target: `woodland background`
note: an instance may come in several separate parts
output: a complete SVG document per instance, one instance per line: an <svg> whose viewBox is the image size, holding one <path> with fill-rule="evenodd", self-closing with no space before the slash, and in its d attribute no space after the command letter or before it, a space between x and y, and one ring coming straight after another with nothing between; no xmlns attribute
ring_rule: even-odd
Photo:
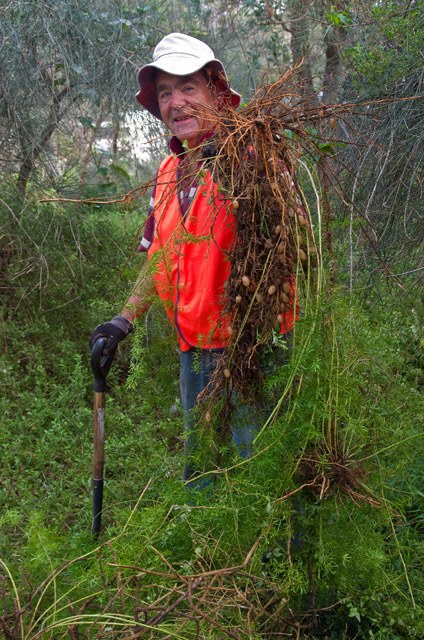
<svg viewBox="0 0 424 640"><path fill-rule="evenodd" d="M424 637L423 274L424 7L422 1L221 0L102 0L0 0L0 310L1 314L0 425L0 621L6 640L45 638L335 638L385 639ZM180 478L182 461L181 410L178 399L178 353L160 307L154 306L120 350L108 381L104 531L97 542L91 538L92 385L87 339L95 325L118 313L144 258L134 252L146 213L149 194L124 195L151 180L167 146L163 130L135 102L137 68L150 60L155 43L170 31L182 31L205 40L224 63L232 84L247 103L257 89L301 61L301 91L314 103L351 105L321 149L334 170L332 185L318 173L304 188L322 244L322 291L298 324L292 358L268 383L285 399L285 412L260 436L260 453L247 465L240 465L228 446L213 495L188 503ZM103 206L101 199L120 201Z"/></svg>

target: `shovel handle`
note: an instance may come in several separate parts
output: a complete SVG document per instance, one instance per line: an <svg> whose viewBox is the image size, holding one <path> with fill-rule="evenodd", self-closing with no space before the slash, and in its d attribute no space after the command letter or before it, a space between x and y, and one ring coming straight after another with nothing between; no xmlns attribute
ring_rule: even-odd
<svg viewBox="0 0 424 640"><path fill-rule="evenodd" d="M93 430L93 510L92 531L93 535L97 537L100 533L101 523L104 479L103 481L104 469L105 427L105 393L101 392L95 392L94 397Z"/></svg>
<svg viewBox="0 0 424 640"><path fill-rule="evenodd" d="M90 362L94 377L94 390L93 439L93 508L92 533L94 537L98 537L101 529L101 525L103 494L104 443L105 437L105 419L104 414L105 404L106 378L112 363L113 356L106 356L103 352L107 342L107 337L99 337L92 347Z"/></svg>
<svg viewBox="0 0 424 640"><path fill-rule="evenodd" d="M101 393L106 391L106 378L112 364L113 356L109 355L104 355L103 352L108 340L104 337L100 337L95 342L92 349L90 362L94 377L94 390Z"/></svg>

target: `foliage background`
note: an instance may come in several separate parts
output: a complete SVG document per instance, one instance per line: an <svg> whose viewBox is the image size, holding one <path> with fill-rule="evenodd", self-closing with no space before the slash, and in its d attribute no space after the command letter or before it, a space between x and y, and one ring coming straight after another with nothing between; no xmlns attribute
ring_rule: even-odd
<svg viewBox="0 0 424 640"><path fill-rule="evenodd" d="M241 565L254 547L247 571L235 573L233 582L219 574L221 601L205 596L214 623L201 616L196 626L188 600L157 622L151 637L250 638L419 638L423 636L423 402L422 265L423 2L359 2L315 0L201 2L59 1L1 0L0 174L1 400L0 437L0 501L1 617L5 637L108 637L135 624L137 609L163 596L169 609L185 584L183 577ZM167 144L161 128L137 109L135 74L161 36L176 29L205 38L225 65L234 85L247 101L258 86L304 58L302 91L314 101L370 103L352 110L331 135L344 145L332 144L334 185L320 184L321 194L329 204L320 226L310 183L304 186L323 244L323 293L298 324L292 359L268 381L271 390L284 399L284 412L260 434L258 455L247 465L238 465L231 449L226 451L214 494L190 504L179 479L182 461L181 412L178 397L178 353L160 307L154 306L120 351L111 374L106 410L107 422L105 529L98 547L90 537L92 392L87 339L94 325L119 312L143 259L133 251L145 216L148 194L123 205L43 203L44 198L118 197L151 178ZM380 505L346 492L334 465L337 460L353 473L355 491ZM320 490L299 488L315 478ZM142 569L159 572L155 582Z"/></svg>

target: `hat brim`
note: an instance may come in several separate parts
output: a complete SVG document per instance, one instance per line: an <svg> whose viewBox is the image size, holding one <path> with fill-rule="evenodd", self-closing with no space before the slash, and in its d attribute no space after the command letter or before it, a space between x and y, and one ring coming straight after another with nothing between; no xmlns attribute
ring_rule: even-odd
<svg viewBox="0 0 424 640"><path fill-rule="evenodd" d="M211 68L218 78L226 84L227 89L222 92L227 94L230 101L233 107L236 108L240 105L241 96L230 87L222 63L218 60L213 58L205 62L204 57L197 65L192 56L188 56L182 53L178 54L173 53L172 56L162 56L159 60L154 63L144 65L138 72L138 81L140 89L136 95L136 100L158 119L162 120L156 95L156 91L153 79L156 71L162 71L175 75L183 76L195 73L205 67Z"/></svg>

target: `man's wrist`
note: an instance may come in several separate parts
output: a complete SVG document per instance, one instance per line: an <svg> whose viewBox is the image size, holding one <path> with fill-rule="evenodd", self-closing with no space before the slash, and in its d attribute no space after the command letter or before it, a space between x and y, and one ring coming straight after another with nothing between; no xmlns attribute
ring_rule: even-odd
<svg viewBox="0 0 424 640"><path fill-rule="evenodd" d="M131 296L126 303L122 309L121 316L130 322L133 323L135 319L147 311L150 305L146 302L143 303L141 297L137 296Z"/></svg>
<svg viewBox="0 0 424 640"><path fill-rule="evenodd" d="M111 323L122 331L127 335L133 331L133 325L132 321L128 318L122 315L120 316L115 316L111 321Z"/></svg>

